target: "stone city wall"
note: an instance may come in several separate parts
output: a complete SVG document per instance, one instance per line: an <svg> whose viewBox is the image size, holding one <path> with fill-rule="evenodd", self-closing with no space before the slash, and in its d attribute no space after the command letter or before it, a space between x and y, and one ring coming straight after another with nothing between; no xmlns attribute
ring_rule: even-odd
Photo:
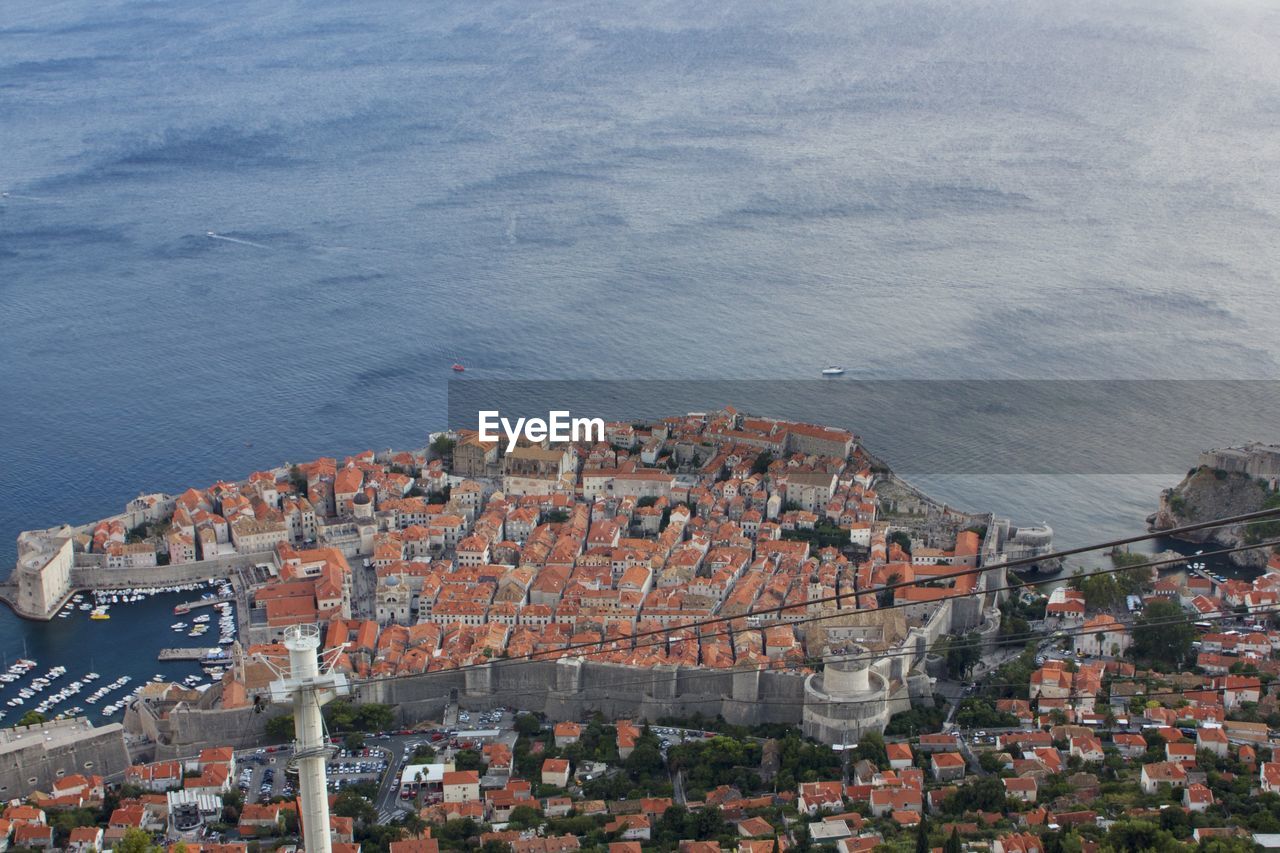
<svg viewBox="0 0 1280 853"><path fill-rule="evenodd" d="M125 746L122 727L118 724L108 724L85 732L84 737L47 740L45 736L27 742L9 743L0 746L0 799L6 800L24 796L32 790L48 791L57 779L74 773L107 775L121 771L129 765L129 756ZM59 723L47 723L37 726L19 728L18 731L46 731ZM62 725L84 726L81 721L68 721Z"/></svg>

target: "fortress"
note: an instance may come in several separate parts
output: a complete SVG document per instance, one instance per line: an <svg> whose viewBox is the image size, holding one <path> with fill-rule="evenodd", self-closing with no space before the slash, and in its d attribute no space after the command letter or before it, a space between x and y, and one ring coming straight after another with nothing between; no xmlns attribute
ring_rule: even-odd
<svg viewBox="0 0 1280 853"><path fill-rule="evenodd" d="M673 665L643 667L593 660L589 655L545 660L496 660L465 668L392 678L353 681L353 701L393 705L399 726L441 720L450 702L476 711L506 706L546 714L552 721L579 720L597 711L609 718L657 720L664 717L717 716L740 726L770 723L797 725L808 735L827 743L855 742L864 731L882 731L892 715L931 700L934 663L927 656L928 645L945 633L973 630L994 641L998 618L989 612L979 626L964 622L966 610L948 600L938 603L921 619L908 618L902 611L850 611L812 624L813 635L829 645L819 671L745 666L722 669ZM201 696L177 690L135 704L125 718L126 731L152 741L156 759L190 755L210 745L256 746L265 740L265 723L290 708L270 704L261 714L251 706L227 707L219 693L227 687L221 685ZM253 656L237 648L235 673L226 684L245 685L252 694L271 676Z"/></svg>
<svg viewBox="0 0 1280 853"><path fill-rule="evenodd" d="M1212 450L1201 454L1198 461L1198 465L1273 482L1280 478L1280 445L1255 442L1239 447Z"/></svg>

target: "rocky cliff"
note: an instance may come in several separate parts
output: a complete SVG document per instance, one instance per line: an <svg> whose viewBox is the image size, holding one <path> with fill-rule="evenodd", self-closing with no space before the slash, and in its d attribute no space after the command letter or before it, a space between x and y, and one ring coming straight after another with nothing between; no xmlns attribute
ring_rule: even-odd
<svg viewBox="0 0 1280 853"><path fill-rule="evenodd" d="M1280 494L1273 490L1270 483L1239 473L1202 466L1191 470L1178 485L1161 493L1157 511L1147 519L1149 529L1157 531L1208 520L1258 511L1267 506L1280 506ZM1234 547L1276 537L1280 532L1280 521L1266 524L1240 525L1196 531L1179 537L1188 541L1221 547ZM1269 548L1232 554L1232 561L1242 566L1261 567L1268 562Z"/></svg>

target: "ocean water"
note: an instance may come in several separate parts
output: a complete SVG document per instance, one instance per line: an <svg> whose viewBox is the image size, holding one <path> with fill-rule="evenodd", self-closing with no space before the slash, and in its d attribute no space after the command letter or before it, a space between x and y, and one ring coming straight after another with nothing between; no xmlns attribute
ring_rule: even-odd
<svg viewBox="0 0 1280 853"><path fill-rule="evenodd" d="M29 2L0 3L0 204L0 564L11 564L18 530L114 513L138 490L172 490L315 455L417 445L444 422L449 364L461 358L471 378L812 378L819 366L840 361L858 378L1277 378L1280 330L1280 7L1271 2L816 2L807 4L511 2ZM946 499L1056 526L1064 543L1135 529L1183 467L1135 476L924 479ZM0 614L3 647L18 650L25 627Z"/></svg>

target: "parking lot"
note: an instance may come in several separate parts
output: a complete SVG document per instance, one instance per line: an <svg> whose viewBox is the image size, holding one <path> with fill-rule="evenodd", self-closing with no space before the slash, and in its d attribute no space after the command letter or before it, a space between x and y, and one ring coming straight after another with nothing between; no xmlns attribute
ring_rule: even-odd
<svg viewBox="0 0 1280 853"><path fill-rule="evenodd" d="M296 794L296 779L285 772L291 751L290 747L280 746L260 749L238 756L238 771L237 786L244 795L246 802L265 802L276 796L291 798Z"/></svg>
<svg viewBox="0 0 1280 853"><path fill-rule="evenodd" d="M513 748L516 738L514 730L514 713L504 708L487 712L476 712L460 711L457 715L457 726L417 733L402 740L400 753L397 763L400 767L410 762L415 751L422 745L430 746L435 753L437 762L451 762L458 751L470 749L480 750L485 743L502 742ZM496 737L491 734L495 729L498 733Z"/></svg>
<svg viewBox="0 0 1280 853"><path fill-rule="evenodd" d="M284 746L260 749L239 755L237 786L249 803L265 802L275 797L293 798L296 794L296 776L287 771L291 748ZM374 747L353 752L339 750L327 764L328 784L330 791L338 791L358 782L380 783L389 763L389 756L386 750Z"/></svg>
<svg viewBox="0 0 1280 853"><path fill-rule="evenodd" d="M660 739L660 748L664 754L670 746L676 745L688 741L697 741L715 735L711 732L705 732L700 730L660 727L652 727L650 731Z"/></svg>
<svg viewBox="0 0 1280 853"><path fill-rule="evenodd" d="M328 786L330 791L337 791L359 782L372 782L378 785L389 764L387 751L376 746L355 751L339 750L327 764Z"/></svg>

